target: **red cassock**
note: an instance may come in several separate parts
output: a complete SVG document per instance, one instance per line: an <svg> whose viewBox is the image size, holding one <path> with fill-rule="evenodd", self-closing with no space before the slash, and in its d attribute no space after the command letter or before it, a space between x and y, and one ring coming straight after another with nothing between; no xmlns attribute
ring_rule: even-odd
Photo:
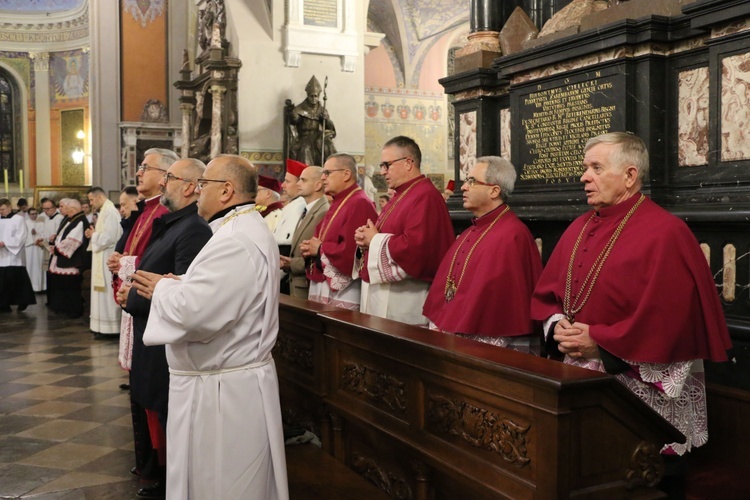
<svg viewBox="0 0 750 500"><path fill-rule="evenodd" d="M355 184L334 196L328 211L323 219L316 228L315 237L321 238L322 242L320 250L320 254L325 254L329 261L340 273L351 276L357 247L354 238L355 230L365 224L368 219L375 220L377 216L373 203L366 195L363 190ZM308 279L315 282L322 282L326 280L322 270L317 266L313 266L312 273L308 265L306 272Z"/></svg>
<svg viewBox="0 0 750 500"><path fill-rule="evenodd" d="M472 221L472 226L462 233L445 255L435 277L424 306L423 313L442 331L492 337L525 335L533 332L533 324L530 315L530 298L542 270L541 258L531 233L510 209L497 219L507 205L502 205L491 212ZM450 277L458 286L452 299L446 302L446 285L452 261L453 267ZM490 225L493 225L473 250L469 259L467 257L473 246Z"/></svg>
<svg viewBox="0 0 750 500"><path fill-rule="evenodd" d="M383 209L377 222L378 232L393 235L388 242L388 251L393 260L412 278L428 282L432 281L443 257L455 240L455 235L445 201L429 179L422 175L394 189L397 193ZM363 280L369 282L369 273L365 265L360 272Z"/></svg>
<svg viewBox="0 0 750 500"><path fill-rule="evenodd" d="M666 363L699 359L724 361L731 343L714 280L705 258L694 236L685 224L646 197L626 224L604 264L591 294L581 311L575 315L575 321L590 325L589 335L599 346L627 362ZM641 197L637 194L617 205L585 214L575 220L562 236L550 257L532 297L531 312L533 319L544 320L554 314L563 312L566 277L573 248L586 222L591 219L580 241L571 272L572 296L576 296L595 260L627 213Z"/></svg>
<svg viewBox="0 0 750 500"><path fill-rule="evenodd" d="M160 195L144 202L139 202L138 205L140 212L127 238L123 254L136 257L135 267L137 268L141 258L144 254L152 233L154 220L169 212L167 208L160 203ZM121 280L117 276L114 280L115 297L121 285Z"/></svg>

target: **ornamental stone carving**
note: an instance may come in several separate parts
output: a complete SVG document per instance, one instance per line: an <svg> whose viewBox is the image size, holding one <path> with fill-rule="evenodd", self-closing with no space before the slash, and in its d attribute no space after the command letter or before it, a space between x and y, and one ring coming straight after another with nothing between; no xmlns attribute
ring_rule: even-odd
<svg viewBox="0 0 750 500"><path fill-rule="evenodd" d="M506 461L512 463L520 469L531 462L527 455L528 431L532 428L530 424L522 425L508 417L504 417L485 408L481 408L464 401L455 400L445 396L429 392L428 394L426 419L430 428L434 431L459 437L472 446L485 449L498 454Z"/></svg>

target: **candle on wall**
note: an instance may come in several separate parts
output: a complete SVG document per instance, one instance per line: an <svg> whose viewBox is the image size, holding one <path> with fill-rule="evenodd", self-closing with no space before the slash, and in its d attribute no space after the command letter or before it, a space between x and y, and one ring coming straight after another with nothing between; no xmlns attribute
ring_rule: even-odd
<svg viewBox="0 0 750 500"><path fill-rule="evenodd" d="M23 195L24 187L24 176L23 169L19 170L19 187L22 195Z"/></svg>
<svg viewBox="0 0 750 500"><path fill-rule="evenodd" d="M6 198L9 194L8 173L8 172L7 168L5 169L4 170L4 183Z"/></svg>

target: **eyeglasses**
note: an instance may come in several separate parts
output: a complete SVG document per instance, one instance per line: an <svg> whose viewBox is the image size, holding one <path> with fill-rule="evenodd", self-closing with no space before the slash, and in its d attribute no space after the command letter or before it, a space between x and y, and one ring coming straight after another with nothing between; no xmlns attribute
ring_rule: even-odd
<svg viewBox="0 0 750 500"><path fill-rule="evenodd" d="M406 159L410 159L410 157L404 157L390 161L385 161L380 163L379 165L380 169L384 170L387 172L391 166L391 165L395 163Z"/></svg>
<svg viewBox="0 0 750 500"><path fill-rule="evenodd" d="M211 179L200 178L196 180L197 188L200 190L204 189L209 182L216 182L221 183L228 182L227 180Z"/></svg>
<svg viewBox="0 0 750 500"><path fill-rule="evenodd" d="M164 176L164 180L165 184L169 183L170 180L179 180L185 182L194 182L191 180L187 179L176 176L171 173L167 172Z"/></svg>
<svg viewBox="0 0 750 500"><path fill-rule="evenodd" d="M145 164L141 164L136 171L142 173L149 170L154 170L167 173L166 172L166 170L161 168L153 167L149 166Z"/></svg>
<svg viewBox="0 0 750 500"><path fill-rule="evenodd" d="M321 172L321 176L324 177L328 177L333 172L335 172L348 170L350 169L328 169L330 170L323 169Z"/></svg>
<svg viewBox="0 0 750 500"><path fill-rule="evenodd" d="M470 187L477 185L494 187L498 186L496 184L492 184L480 181L473 177L467 177L464 182Z"/></svg>

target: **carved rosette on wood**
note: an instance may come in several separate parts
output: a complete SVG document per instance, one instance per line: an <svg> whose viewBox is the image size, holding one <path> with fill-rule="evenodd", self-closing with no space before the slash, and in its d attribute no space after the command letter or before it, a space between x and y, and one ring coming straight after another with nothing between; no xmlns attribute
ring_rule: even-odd
<svg viewBox="0 0 750 500"><path fill-rule="evenodd" d="M301 368L307 372L312 372L314 367L313 356L313 351L314 347L313 342L306 339L289 337L290 336L279 336L273 351L274 357L290 364Z"/></svg>
<svg viewBox="0 0 750 500"><path fill-rule="evenodd" d="M664 474L664 464L658 448L652 443L642 441L636 448L631 457L629 467L626 473L625 481L628 489L632 489L643 486L650 487L656 486L661 480Z"/></svg>
<svg viewBox="0 0 750 500"><path fill-rule="evenodd" d="M396 499L410 499L414 498L413 492L407 481L403 478L399 477L394 473L386 470L372 458L366 457L359 453L354 453L352 457L352 468L361 475L380 489Z"/></svg>
<svg viewBox="0 0 750 500"><path fill-rule="evenodd" d="M452 399L446 396L433 393L431 390L428 394L426 419L429 428L434 431L459 437L472 446L485 449L498 454L506 461L512 463L520 468L529 464L531 460L527 455L528 433L532 424L520 424L508 417L504 417L487 409L478 407L467 402Z"/></svg>
<svg viewBox="0 0 750 500"><path fill-rule="evenodd" d="M392 412L402 417L406 415L407 406L406 383L394 376L352 360L344 360L341 378L341 384L344 389L359 396L363 396L372 402L385 407Z"/></svg>

